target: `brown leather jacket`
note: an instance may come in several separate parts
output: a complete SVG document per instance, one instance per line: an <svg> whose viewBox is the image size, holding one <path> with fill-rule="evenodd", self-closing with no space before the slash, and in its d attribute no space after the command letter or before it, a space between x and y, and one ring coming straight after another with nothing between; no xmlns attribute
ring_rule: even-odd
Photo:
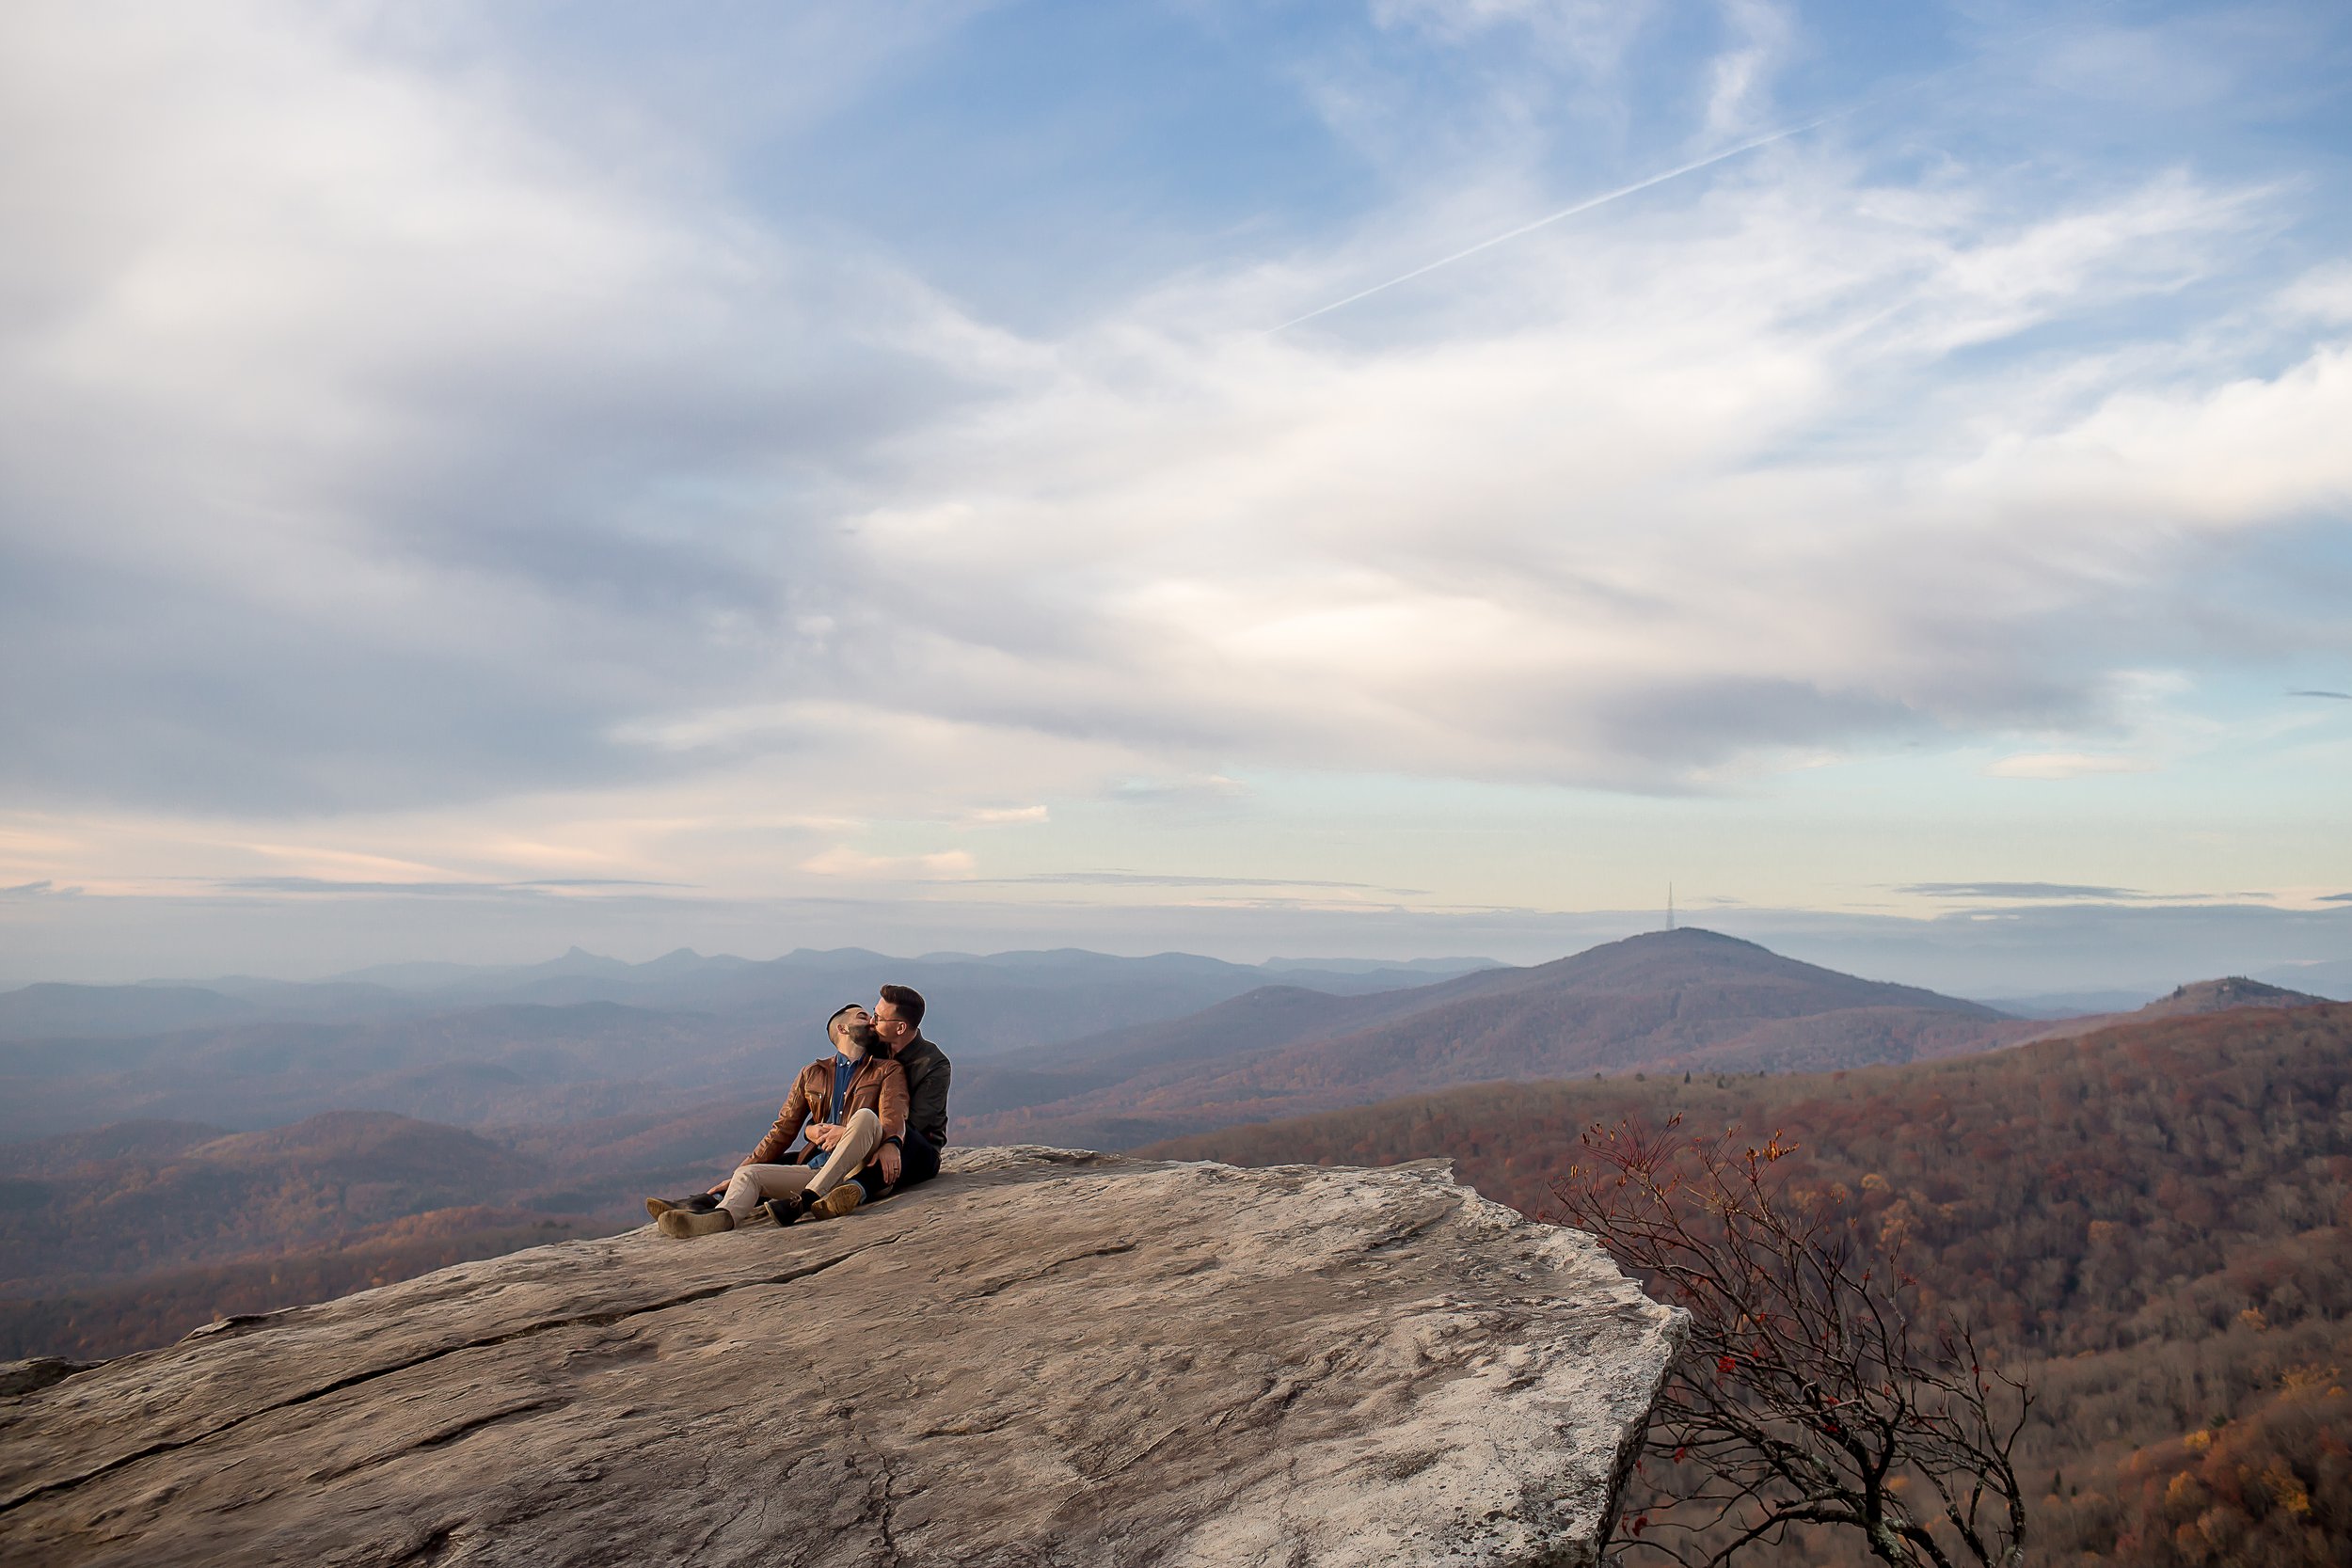
<svg viewBox="0 0 2352 1568"><path fill-rule="evenodd" d="M834 1076L834 1057L830 1055L804 1068L797 1077L773 1125L742 1164L784 1163L790 1145L807 1124L823 1121L829 1114ZM857 1063L844 1102L841 1120L857 1109L873 1109L881 1122L884 1137L904 1137L910 1098L904 1070L899 1062L867 1057Z"/></svg>

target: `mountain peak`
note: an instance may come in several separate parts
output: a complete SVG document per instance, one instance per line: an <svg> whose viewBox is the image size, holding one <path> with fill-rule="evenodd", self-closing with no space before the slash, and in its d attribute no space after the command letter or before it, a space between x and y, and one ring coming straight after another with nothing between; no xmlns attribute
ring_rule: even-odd
<svg viewBox="0 0 2352 1568"><path fill-rule="evenodd" d="M1646 944L1672 944L1697 945L1717 944L1763 952L1772 951L1757 943L1703 927L1686 925L1679 925L1671 928L1638 933L1612 945Z"/></svg>
<svg viewBox="0 0 2352 1568"><path fill-rule="evenodd" d="M2328 999L2240 976L2235 975L2183 984L2166 996L2137 1010L2146 1016L2168 1016L2221 1011L2243 1006L2288 1007L2319 1005Z"/></svg>

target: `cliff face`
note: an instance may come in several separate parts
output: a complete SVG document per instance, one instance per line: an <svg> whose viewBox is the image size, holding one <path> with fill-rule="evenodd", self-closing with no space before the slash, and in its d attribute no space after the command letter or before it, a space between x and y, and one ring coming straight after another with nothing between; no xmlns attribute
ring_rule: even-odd
<svg viewBox="0 0 2352 1568"><path fill-rule="evenodd" d="M40 1386L38 1368L1 1377L0 1475L0 1557L10 1563L1016 1564L1575 1564L1595 1561L1615 1489L1679 1332L1679 1316L1648 1301L1581 1235L1532 1223L1457 1186L1438 1164L1368 1170L1164 1164L1034 1148L968 1150L938 1182L841 1220L673 1242L650 1229L486 1259L330 1303L229 1324Z"/></svg>

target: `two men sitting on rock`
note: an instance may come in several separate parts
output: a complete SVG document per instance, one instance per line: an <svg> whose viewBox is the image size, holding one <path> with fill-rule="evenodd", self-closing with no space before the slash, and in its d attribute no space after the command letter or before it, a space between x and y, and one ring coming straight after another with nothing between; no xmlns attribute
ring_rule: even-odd
<svg viewBox="0 0 2352 1568"><path fill-rule="evenodd" d="M802 1069L769 1132L720 1189L675 1203L650 1198L646 1206L665 1234L683 1238L731 1230L762 1207L778 1225L846 1215L865 1200L936 1176L946 1141L949 1063L938 1047L920 1035L924 999L910 988L884 985L874 1011L853 1004L836 1010L826 1026L834 1053ZM797 1137L805 1140L796 1158L787 1157Z"/></svg>

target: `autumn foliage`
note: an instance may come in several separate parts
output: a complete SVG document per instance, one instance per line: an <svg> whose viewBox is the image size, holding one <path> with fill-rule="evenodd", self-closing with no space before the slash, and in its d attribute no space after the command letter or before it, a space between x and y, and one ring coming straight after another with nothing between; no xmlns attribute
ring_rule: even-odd
<svg viewBox="0 0 2352 1568"><path fill-rule="evenodd" d="M209 1322L335 1298L459 1263L601 1232L610 1227L565 1219L533 1218L482 1209L439 1211L342 1243L270 1257L246 1258L217 1264L165 1270L119 1283L95 1285L34 1299L0 1299L0 1360L38 1354L93 1361L173 1341Z"/></svg>
<svg viewBox="0 0 2352 1568"><path fill-rule="evenodd" d="M1951 1309L2037 1393L2036 1418L2015 1451L2037 1563L2167 1562L2223 1568L2352 1560L2352 1526L2341 1505L2344 1448L2352 1425L2328 1369L2352 1369L2352 1004L2153 1021L2048 1044L1904 1067L1772 1078L1698 1073L1486 1086L1173 1141L1149 1152L1242 1163L1377 1164L1450 1155L1466 1182L1532 1213L1556 1204L1551 1189L1579 1161L1582 1132L1635 1115L1655 1128L1678 1113L1692 1132L1739 1128L1749 1142L1777 1128L1796 1149L1774 1167L1839 1205L1859 1237L1910 1260L1921 1310ZM1798 1531L1781 1548L1751 1550L1742 1563L1832 1564L1867 1560L1867 1554ZM2296 1477L2309 1510L2280 1501L2265 1472ZM2171 1477L2194 1469L2204 1498L2194 1511ZM2231 1481L2201 1468L2219 1450Z"/></svg>

